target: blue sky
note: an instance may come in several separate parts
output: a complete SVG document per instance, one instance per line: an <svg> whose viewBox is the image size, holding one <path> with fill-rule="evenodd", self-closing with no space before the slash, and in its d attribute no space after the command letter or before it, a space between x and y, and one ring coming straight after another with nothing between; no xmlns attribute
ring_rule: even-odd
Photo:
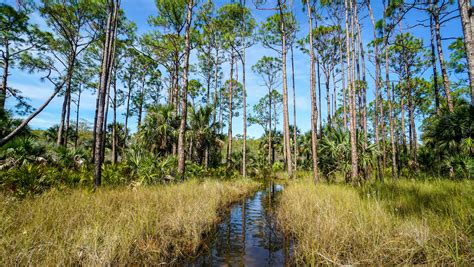
<svg viewBox="0 0 474 267"><path fill-rule="evenodd" d="M309 57L295 48L295 73L296 95L297 125L304 131L310 130ZM51 93L54 87L47 81L40 81L40 74L30 74L13 69L9 78L10 86L18 89L30 99L30 104L34 107L38 107ZM257 103L259 99L265 95L266 90L260 78L251 71L251 67L263 56L277 56L272 50L264 48L260 44L256 44L247 50L247 79L248 109L251 113L253 105ZM156 15L154 0L122 0L122 6L128 19L137 23L139 35L151 30L147 22L149 17ZM30 122L30 127L45 129L59 122L62 101L61 97L56 97L43 112ZM80 119L92 123L95 109L95 96L89 91L83 94L80 115ZM293 0L293 9L300 25L299 39L308 34L306 13L302 11L301 1ZM445 25L441 30L443 37L449 38L462 36L460 20L455 19ZM361 16L362 30L362 36L365 45L372 40L372 26L365 8ZM404 27L416 24L420 21L428 18L425 13L418 11L411 11L404 22ZM429 29L418 27L408 30L415 36L423 39L425 46L428 47L430 40ZM272 15L273 11L255 9L251 1L247 1L257 22L264 21L266 17ZM374 67L372 63L367 62L366 67L369 86L369 101L373 100L373 79ZM383 9L381 0L372 0L376 20L381 18ZM243 126L242 116L234 118L233 129L234 134L241 134ZM258 137L263 133L263 129L257 125L253 125L248 128L248 135L252 137ZM293 100L291 94L291 65L288 59L288 85L290 95L289 102L291 111ZM32 14L31 21L40 25L44 25L42 18L37 14ZM449 52L447 47L453 40L447 40L442 43L446 59L449 59ZM326 118L325 95L323 91L322 117ZM136 130L136 118L131 118L130 125L132 132ZM223 69L226 80L228 77L228 63L224 63ZM216 0L216 6L218 7L231 1ZM15 0L4 0L0 1L15 5ZM194 52L191 57L191 63L197 62ZM7 100L7 106L11 108L15 102ZM431 69L424 73L428 79L431 75ZM119 115L118 121L124 121L123 116ZM120 113L124 112L124 107L120 107ZM71 116L75 118L75 107ZM290 112L290 119L291 125L293 120ZM396 79L394 74L391 79ZM242 75L238 74L240 80ZM200 78L196 76L191 78Z"/></svg>

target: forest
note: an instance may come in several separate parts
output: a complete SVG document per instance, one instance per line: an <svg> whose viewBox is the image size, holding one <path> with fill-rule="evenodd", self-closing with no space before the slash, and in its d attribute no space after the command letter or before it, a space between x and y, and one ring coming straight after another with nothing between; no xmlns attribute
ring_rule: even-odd
<svg viewBox="0 0 474 267"><path fill-rule="evenodd" d="M2 75L0 99L0 265L101 265L270 266L385 264L474 265L474 11L471 0L72 0L6 0L0 2L0 43Z"/></svg>

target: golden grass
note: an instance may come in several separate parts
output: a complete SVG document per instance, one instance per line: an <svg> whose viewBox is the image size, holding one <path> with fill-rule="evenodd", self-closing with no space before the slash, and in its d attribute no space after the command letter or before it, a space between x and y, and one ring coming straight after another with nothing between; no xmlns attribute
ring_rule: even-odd
<svg viewBox="0 0 474 267"><path fill-rule="evenodd" d="M474 264L474 183L467 181L460 182L446 181L413 181L403 180L395 182L389 182L384 185L376 184L359 188L343 185L313 184L309 178L301 181L291 182L282 193L278 210L278 220L283 230L294 237L295 243L294 252L296 264L420 264L451 264L470 265Z"/></svg>
<svg viewBox="0 0 474 267"><path fill-rule="evenodd" d="M256 189L259 183L242 179L233 181L224 181L208 180L201 182L193 180L176 185L132 188L103 188L96 192L90 192L84 189L69 190L64 192L51 191L38 197L21 200L14 200L0 194L0 265L61 265L80 264L91 265L145 263L158 264L164 262L171 262L195 252L198 248L204 234L212 229L219 219L219 211L231 203Z"/></svg>

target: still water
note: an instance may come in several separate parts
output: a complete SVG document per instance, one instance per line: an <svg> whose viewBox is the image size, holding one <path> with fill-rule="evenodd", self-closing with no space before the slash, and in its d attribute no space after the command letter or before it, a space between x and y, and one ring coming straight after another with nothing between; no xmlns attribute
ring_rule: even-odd
<svg viewBox="0 0 474 267"><path fill-rule="evenodd" d="M196 258L189 259L187 265L190 266L288 266L290 257L290 243L276 227L275 210L275 204L277 200L279 191L283 190L283 186L269 181L264 188L260 190L253 195L231 206L230 212L226 214L224 219L217 227L215 231L210 235L201 252Z"/></svg>

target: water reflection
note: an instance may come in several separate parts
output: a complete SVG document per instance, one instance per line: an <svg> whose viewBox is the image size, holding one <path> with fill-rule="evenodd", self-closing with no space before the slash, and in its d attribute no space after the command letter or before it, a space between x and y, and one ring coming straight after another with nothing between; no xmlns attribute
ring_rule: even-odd
<svg viewBox="0 0 474 267"><path fill-rule="evenodd" d="M232 206L230 212L223 221L218 226L215 232L208 240L203 251L197 258L190 261L187 265L192 266L285 266L289 265L287 260L289 257L289 243L284 237L276 228L276 221L274 215L275 202L279 192L283 190L283 186L270 181L265 188L259 191L254 195Z"/></svg>

